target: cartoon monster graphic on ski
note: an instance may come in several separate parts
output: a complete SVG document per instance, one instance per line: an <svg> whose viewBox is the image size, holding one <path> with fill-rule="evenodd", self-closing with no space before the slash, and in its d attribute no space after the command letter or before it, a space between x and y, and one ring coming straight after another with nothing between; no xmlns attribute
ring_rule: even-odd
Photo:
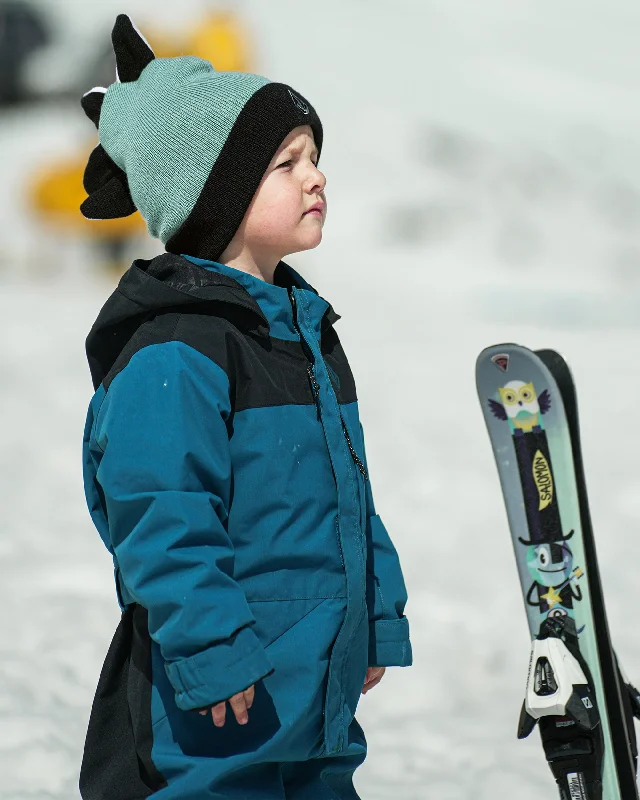
<svg viewBox="0 0 640 800"><path fill-rule="evenodd" d="M527 605L538 607L541 614L551 613L555 615L573 610L573 600L580 602L583 594L577 582L583 575L582 568L573 567L573 553L566 543L573 534L572 530L561 542L544 542L536 544L519 538L522 543L529 546L527 554L527 566L534 581L526 595Z"/></svg>

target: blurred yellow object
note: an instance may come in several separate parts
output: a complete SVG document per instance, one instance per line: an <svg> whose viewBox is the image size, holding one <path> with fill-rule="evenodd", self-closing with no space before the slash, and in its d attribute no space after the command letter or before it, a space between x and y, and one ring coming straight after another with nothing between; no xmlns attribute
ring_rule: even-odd
<svg viewBox="0 0 640 800"><path fill-rule="evenodd" d="M250 41L245 29L239 18L230 11L218 10L208 13L196 23L195 27L181 38L174 34L169 35L149 28L145 25L145 37L150 43L157 58L169 58L185 55L195 56L210 61L217 71L250 71L252 62Z"/></svg>
<svg viewBox="0 0 640 800"><path fill-rule="evenodd" d="M250 43L244 27L235 15L227 11L217 11L207 15L187 38L185 45L185 52L211 62L217 71L233 71L250 72L252 61L250 54Z"/></svg>
<svg viewBox="0 0 640 800"><path fill-rule="evenodd" d="M171 58L180 56L185 54L183 47L183 42L174 34L167 34L144 24L145 38L150 42L155 55L159 58Z"/></svg>
<svg viewBox="0 0 640 800"><path fill-rule="evenodd" d="M146 231L146 224L138 212L128 217L111 220L87 220L80 212L80 206L87 196L82 183L83 174L88 158L88 154L77 160L69 160L44 169L35 175L29 188L29 198L34 209L38 214L58 227L63 227L72 232L76 232L102 239L127 237Z"/></svg>

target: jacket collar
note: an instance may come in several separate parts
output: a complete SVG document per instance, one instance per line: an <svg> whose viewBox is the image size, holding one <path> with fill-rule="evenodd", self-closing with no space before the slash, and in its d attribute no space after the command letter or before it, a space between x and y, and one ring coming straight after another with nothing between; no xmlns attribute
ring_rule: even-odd
<svg viewBox="0 0 640 800"><path fill-rule="evenodd" d="M278 262L274 275L274 283L272 284L244 271L216 262L187 255L182 255L185 260L205 269L208 273L217 275L220 279L227 278L232 282L229 286L240 286L246 294L246 299L260 318L260 322L255 329L259 335L272 336L285 339L297 337L290 297L291 290L295 288L304 293L306 304L306 315L315 329L316 335L320 336L324 327L337 321L340 317L326 300L296 271L283 261Z"/></svg>
<svg viewBox="0 0 640 800"><path fill-rule="evenodd" d="M87 337L85 346L94 385L97 388L139 326L152 317L163 312L201 308L201 312L230 317L238 325L258 336L268 338L274 321L265 313L254 293L270 285L256 279L263 287L255 287L253 292L235 278L216 270L204 269L190 260L170 253L164 253L150 260L136 260L124 274L115 290L105 302ZM281 294L280 312L292 314L288 293L293 288L302 291L305 310L309 312L317 335L340 318L306 281L284 262L280 262L276 270ZM279 336L279 322L271 336ZM285 326L290 322L285 314ZM286 296L288 307L283 304Z"/></svg>

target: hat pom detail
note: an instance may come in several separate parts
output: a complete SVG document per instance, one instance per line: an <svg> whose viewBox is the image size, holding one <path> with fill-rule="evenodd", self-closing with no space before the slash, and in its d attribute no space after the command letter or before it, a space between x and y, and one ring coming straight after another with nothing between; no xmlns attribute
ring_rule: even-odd
<svg viewBox="0 0 640 800"><path fill-rule="evenodd" d="M132 199L126 174L123 170L114 163L102 146L98 145L91 153L83 177L83 185L89 195L79 208L86 218L94 220L101 219L113 219L128 216L135 213L137 209Z"/></svg>
<svg viewBox="0 0 640 800"><path fill-rule="evenodd" d="M87 116L95 125L98 129L99 123L100 115L105 96L107 90L102 87L97 87L84 94L81 100L81 105Z"/></svg>
<svg viewBox="0 0 640 800"><path fill-rule="evenodd" d="M88 196L80 207L81 212L88 220L111 219L129 216L138 210L132 198L126 173L113 161L101 143L91 153L83 177L83 184ZM119 14L112 31L112 40L116 61L116 83L133 82L137 80L146 66L155 60L155 55L145 38L135 26L127 14ZM99 128L100 118L107 88L97 87L88 92L82 97L81 104L88 118Z"/></svg>
<svg viewBox="0 0 640 800"><path fill-rule="evenodd" d="M112 33L112 41L116 59L117 81L122 82L131 82L137 80L145 67L155 59L155 54L144 37L135 26L129 16L121 13L117 18Z"/></svg>

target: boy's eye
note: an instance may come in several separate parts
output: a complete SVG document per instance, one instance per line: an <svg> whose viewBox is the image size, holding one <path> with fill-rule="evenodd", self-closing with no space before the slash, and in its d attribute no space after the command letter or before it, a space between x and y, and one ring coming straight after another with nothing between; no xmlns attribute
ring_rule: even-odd
<svg viewBox="0 0 640 800"><path fill-rule="evenodd" d="M285 167L289 166L294 163L293 162L293 158L288 160L279 164L278 164L276 168ZM317 167L318 159L317 161L312 161L312 162L317 169Z"/></svg>

